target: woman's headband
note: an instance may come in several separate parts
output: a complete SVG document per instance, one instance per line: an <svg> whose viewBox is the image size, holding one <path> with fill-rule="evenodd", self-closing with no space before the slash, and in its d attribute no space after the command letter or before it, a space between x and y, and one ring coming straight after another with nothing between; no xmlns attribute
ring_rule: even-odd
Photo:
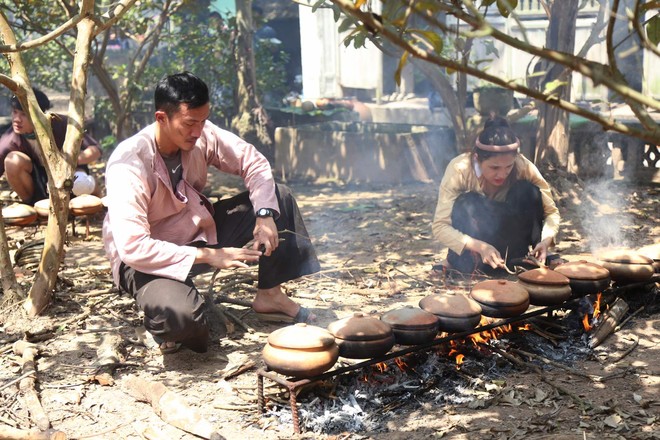
<svg viewBox="0 0 660 440"><path fill-rule="evenodd" d="M516 138L516 142L511 144L505 145L489 145L481 143L477 138L475 145L478 149L485 151L494 152L516 152L520 146L520 142L518 138Z"/></svg>

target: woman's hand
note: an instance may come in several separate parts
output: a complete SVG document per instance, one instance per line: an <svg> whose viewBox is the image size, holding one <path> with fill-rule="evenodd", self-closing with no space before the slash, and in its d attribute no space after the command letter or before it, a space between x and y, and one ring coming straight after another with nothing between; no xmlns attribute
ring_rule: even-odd
<svg viewBox="0 0 660 440"><path fill-rule="evenodd" d="M278 248L279 242L277 227L272 217L257 217L255 227L253 231L254 243L252 247L255 250L259 250L261 245L263 245L263 254L266 256L270 256L273 251Z"/></svg>
<svg viewBox="0 0 660 440"><path fill-rule="evenodd" d="M505 263L497 249L493 246L483 241L470 238L466 244L466 248L471 251L477 252L480 256L483 263L490 266L494 269L504 267Z"/></svg>
<svg viewBox="0 0 660 440"><path fill-rule="evenodd" d="M552 243L553 239L551 237L543 240L538 243L534 248L532 252L535 258L540 262L544 264L547 256L548 250Z"/></svg>
<svg viewBox="0 0 660 440"><path fill-rule="evenodd" d="M262 254L260 251L247 248L238 248L227 247L223 248L199 248L196 256L195 263L204 263L216 268L221 269L236 267L237 268L245 268L249 267L247 263L252 263L257 262Z"/></svg>

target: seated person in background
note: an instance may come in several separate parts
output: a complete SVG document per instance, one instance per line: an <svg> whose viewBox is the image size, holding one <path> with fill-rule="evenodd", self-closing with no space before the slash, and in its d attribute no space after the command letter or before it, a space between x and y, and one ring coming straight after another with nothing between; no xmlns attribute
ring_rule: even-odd
<svg viewBox="0 0 660 440"><path fill-rule="evenodd" d="M202 80L188 71L168 76L157 83L155 91L155 122L119 144L108 160L105 174L108 212L103 225L104 246L111 263L115 282L122 290L131 294L144 314L144 324L164 353L175 351L181 344L200 353L208 349L209 333L207 305L191 278L205 269L246 268L248 263L259 263L257 292L251 307L264 318L300 322L312 321L314 317L309 310L295 303L281 290L280 283L319 271L320 267L295 200L287 187L275 184L269 162L254 146L208 121L210 108L208 88ZM212 204L203 194L210 166L243 178L247 191ZM280 243L278 231L293 231L284 235Z"/></svg>
<svg viewBox="0 0 660 440"><path fill-rule="evenodd" d="M449 248L445 266L466 273L478 270L489 273L494 269L502 268L512 260L521 261L528 253L531 245L533 257L545 264L549 249L554 243L560 221L559 212L552 198L549 186L535 165L519 152L520 142L504 117L491 116L479 136L472 152L464 153L453 159L447 167L440 186L438 201L432 226L434 238L442 245ZM504 261L505 254L508 261Z"/></svg>
<svg viewBox="0 0 660 440"><path fill-rule="evenodd" d="M31 205L40 200L48 198L47 182L48 178L45 168L41 162L33 124L29 116L22 108L19 100L14 95L10 101L12 109L12 127L5 132L0 139L0 178L6 171L7 181L12 189L23 202ZM78 158L75 179L91 179L87 165L101 157L101 151L96 140L85 133L82 141ZM52 114L50 120L56 146L61 150L65 139L67 124L67 119L64 115ZM44 112L51 108L50 100L43 92L35 88L34 92L40 108ZM74 180L74 188L77 186ZM94 192L94 188L89 193Z"/></svg>

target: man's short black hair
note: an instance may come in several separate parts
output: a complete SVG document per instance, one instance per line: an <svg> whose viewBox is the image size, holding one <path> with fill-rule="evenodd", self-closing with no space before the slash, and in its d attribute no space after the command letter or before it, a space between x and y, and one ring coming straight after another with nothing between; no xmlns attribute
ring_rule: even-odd
<svg viewBox="0 0 660 440"><path fill-rule="evenodd" d="M179 110L180 104L187 104L189 108L195 109L209 103L209 93L207 85L200 78L189 72L185 71L180 73L170 75L160 80L156 86L154 96L155 110L163 111L170 117Z"/></svg>
<svg viewBox="0 0 660 440"><path fill-rule="evenodd" d="M35 95L40 108L44 112L51 108L51 104L49 99L45 93L38 89L33 87L33 91ZM10 102L12 109L23 111L22 105L17 97L14 94L11 98Z"/></svg>

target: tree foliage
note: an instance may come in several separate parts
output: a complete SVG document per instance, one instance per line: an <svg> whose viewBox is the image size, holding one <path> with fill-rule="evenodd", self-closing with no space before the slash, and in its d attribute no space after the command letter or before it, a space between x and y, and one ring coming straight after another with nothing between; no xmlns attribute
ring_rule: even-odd
<svg viewBox="0 0 660 440"><path fill-rule="evenodd" d="M209 14L209 1L173 0L144 0L137 3L128 11L123 19L96 36L92 44L91 87L96 102L95 123L112 131L117 141L125 138L146 123L153 111L151 94L156 81L166 75L180 70L191 70L201 77L210 85L213 101L212 120L227 127L235 112L236 69L233 56L236 34L236 22L234 17L223 17L217 13ZM19 41L47 34L64 20L69 19L75 15L76 0L18 2L7 0L0 0L0 6L7 14ZM25 53L25 64L34 83L60 91L67 90L71 73L66 69L72 60L75 30L70 30L54 41ZM285 95L284 56L262 46L256 49L258 92L272 95L277 100ZM112 2L105 0L97 2L97 12L102 13ZM117 142L113 139L106 142L109 148Z"/></svg>
<svg viewBox="0 0 660 440"><path fill-rule="evenodd" d="M639 43L648 56L658 57L658 14L659 2L634 1L629 11L620 6L620 0L599 0L600 8L605 11L604 38L607 49L607 60L603 62L589 60L584 55L551 50L527 41L523 30L523 38L517 38L499 30L491 21L494 16L501 15L522 24L515 11L518 2L513 0L386 0L378 3L380 9L373 9L374 3L361 0L323 0L316 3L314 7L332 7L335 11L337 20L341 20L340 28L354 28L344 43L361 46L367 38L384 48L385 41L403 51L399 71L406 62L422 61L442 69L437 72L444 75L455 72L461 72L493 84L508 88L527 96L598 123L605 128L660 144L660 127L649 114L649 110L660 110L660 102L632 87L618 68L620 61L613 35L615 26L622 21L628 25L633 39ZM540 88L531 87L525 79L504 78L489 72L483 60L461 57L463 43L470 40L495 41L544 60L549 65L555 65L581 74L595 85L605 86L611 93L630 107L640 124L636 127L580 106L560 96L556 82L549 82ZM446 47L455 47L457 51L447 51Z"/></svg>

